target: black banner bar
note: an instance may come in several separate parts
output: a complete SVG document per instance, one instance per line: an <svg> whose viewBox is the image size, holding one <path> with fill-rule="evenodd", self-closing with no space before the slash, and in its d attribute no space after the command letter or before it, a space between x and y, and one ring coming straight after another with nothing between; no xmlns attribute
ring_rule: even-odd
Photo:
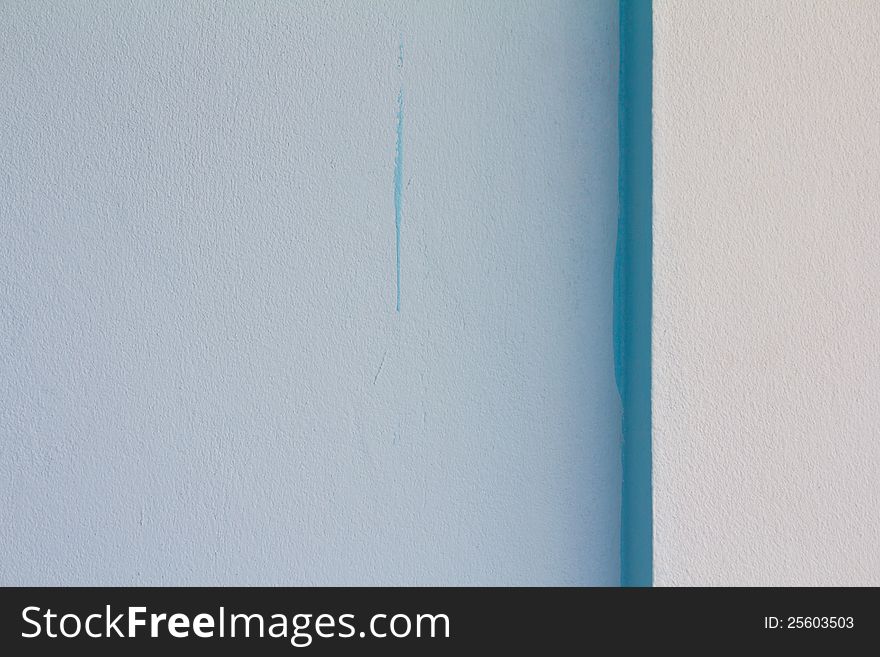
<svg viewBox="0 0 880 657"><path fill-rule="evenodd" d="M256 650L256 654L354 654L366 650L390 654L451 654L457 650L552 651L564 654L608 647L692 647L823 646L839 648L869 645L877 637L878 589L756 589L420 588L0 588L0 646L6 654L84 649L93 655L117 655L129 648L146 648L170 655L225 649Z"/></svg>

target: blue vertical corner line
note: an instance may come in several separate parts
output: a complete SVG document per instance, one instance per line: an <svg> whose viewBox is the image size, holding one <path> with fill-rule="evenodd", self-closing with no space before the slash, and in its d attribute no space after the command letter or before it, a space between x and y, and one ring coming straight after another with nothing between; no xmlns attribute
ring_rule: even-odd
<svg viewBox="0 0 880 657"><path fill-rule="evenodd" d="M622 586L651 586L653 581L652 443L651 422L651 328L652 306L652 9L650 0L621 0L619 17L620 51L618 122L619 154L619 211L614 283L614 331L615 375L622 406L622 481L620 554Z"/></svg>

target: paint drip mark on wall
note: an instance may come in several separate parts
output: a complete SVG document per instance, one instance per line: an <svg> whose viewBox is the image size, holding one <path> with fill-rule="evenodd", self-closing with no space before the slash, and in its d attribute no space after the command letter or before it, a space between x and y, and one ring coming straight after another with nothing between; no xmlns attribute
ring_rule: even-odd
<svg viewBox="0 0 880 657"><path fill-rule="evenodd" d="M402 83L398 95L398 103L396 137L396 145L394 179L395 232L396 236L396 310L400 312L401 283L401 258L400 254L401 238L402 206L403 153L403 134L404 100ZM399 47L398 68L402 68L403 62L403 45L402 40Z"/></svg>

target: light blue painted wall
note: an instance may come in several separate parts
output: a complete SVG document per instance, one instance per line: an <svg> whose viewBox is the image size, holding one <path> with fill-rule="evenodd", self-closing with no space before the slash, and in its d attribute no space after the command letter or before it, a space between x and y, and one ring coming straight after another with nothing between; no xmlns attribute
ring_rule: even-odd
<svg viewBox="0 0 880 657"><path fill-rule="evenodd" d="M34 2L0 5L0 556L0 584L617 584L619 576L619 406L612 371L612 283L616 206L617 7L615 2L312 3ZM404 89L400 312L396 308L394 176L398 95Z"/></svg>

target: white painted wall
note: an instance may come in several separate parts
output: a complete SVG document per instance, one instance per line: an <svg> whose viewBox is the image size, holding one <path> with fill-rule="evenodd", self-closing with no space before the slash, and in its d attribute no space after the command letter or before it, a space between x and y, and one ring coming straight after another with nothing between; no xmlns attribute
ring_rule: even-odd
<svg viewBox="0 0 880 657"><path fill-rule="evenodd" d="M81 2L3 3L0 20L0 584L616 584L619 576L619 406L613 381L611 315L616 205L617 6L615 2L347 3ZM395 312L394 166L397 96L405 93L401 312Z"/></svg>
<svg viewBox="0 0 880 657"><path fill-rule="evenodd" d="M880 584L880 242L880 4L868 1L654 0L654 286L653 375L655 583L662 585L709 584Z"/></svg>

